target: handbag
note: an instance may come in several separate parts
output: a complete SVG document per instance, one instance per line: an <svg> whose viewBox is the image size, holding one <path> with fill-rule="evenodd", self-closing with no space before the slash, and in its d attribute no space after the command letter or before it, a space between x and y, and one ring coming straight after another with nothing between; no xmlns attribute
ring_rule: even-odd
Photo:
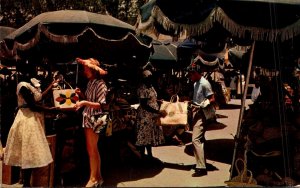
<svg viewBox="0 0 300 188"><path fill-rule="evenodd" d="M79 99L78 95L76 94L74 89L60 89L56 90L53 90L53 92L54 106L57 107L65 109L72 109L76 103Z"/></svg>
<svg viewBox="0 0 300 188"><path fill-rule="evenodd" d="M74 109L74 107L77 101L79 101L79 97L75 92L75 91L69 83L64 80L62 81L67 84L70 88L71 89L63 89L59 88L53 89L53 94L54 106L63 109Z"/></svg>
<svg viewBox="0 0 300 188"><path fill-rule="evenodd" d="M98 114L89 116L91 117L86 117L89 122L89 123L93 125L93 129L95 133L102 134L106 134L106 128L108 121L108 113L102 113Z"/></svg>
<svg viewBox="0 0 300 188"><path fill-rule="evenodd" d="M160 124L163 126L173 126L184 125L184 126L188 124L188 101L180 102L179 103L179 99L178 95L173 95L168 103L168 101L163 101L160 107L160 110L164 110L167 112L167 116L163 118L162 116L160 119ZM175 100L176 98L176 102Z"/></svg>

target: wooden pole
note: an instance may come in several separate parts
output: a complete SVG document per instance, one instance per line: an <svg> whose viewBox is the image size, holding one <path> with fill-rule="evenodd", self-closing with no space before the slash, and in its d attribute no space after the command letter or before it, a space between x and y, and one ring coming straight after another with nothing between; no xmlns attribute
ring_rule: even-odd
<svg viewBox="0 0 300 188"><path fill-rule="evenodd" d="M244 113L245 107L245 103L247 95L247 93L249 82L252 65L254 49L255 47L255 42L254 40L251 47L251 51L250 55L248 68L247 73L244 90L243 95L241 102L241 107L239 117L237 130L236 135L236 139L239 140L240 136L240 133L241 125ZM235 141L235 145L233 153L233 158L230 171L230 180L232 177L232 175L234 167L236 155L237 151L236 151L238 146L238 142L239 141Z"/></svg>

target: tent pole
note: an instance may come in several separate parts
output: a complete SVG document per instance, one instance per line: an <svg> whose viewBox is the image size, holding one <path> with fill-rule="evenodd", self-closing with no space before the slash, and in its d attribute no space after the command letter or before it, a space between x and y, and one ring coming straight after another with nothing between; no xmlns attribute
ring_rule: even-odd
<svg viewBox="0 0 300 188"><path fill-rule="evenodd" d="M77 62L76 65L77 63L76 68L76 84L75 82L76 86L74 87L78 87L78 78L79 66Z"/></svg>
<svg viewBox="0 0 300 188"><path fill-rule="evenodd" d="M240 137L240 133L241 125L244 113L245 107L245 103L247 95L247 93L249 82L252 66L253 56L255 45L255 41L253 41L251 48L250 59L249 57L249 62L246 79L245 82L244 90L243 95L241 102L242 103L241 106L239 117L237 130L235 139L235 144L233 154L233 158L230 171L230 179L232 178L235 160L237 151L236 151L238 147L238 141Z"/></svg>

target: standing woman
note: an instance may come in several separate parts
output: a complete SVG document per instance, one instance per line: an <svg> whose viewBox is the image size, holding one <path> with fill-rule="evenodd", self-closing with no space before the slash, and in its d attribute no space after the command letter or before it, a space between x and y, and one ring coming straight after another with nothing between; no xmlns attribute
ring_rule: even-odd
<svg viewBox="0 0 300 188"><path fill-rule="evenodd" d="M76 110L81 109L79 108L84 107L83 114L83 125L86 142L87 151L89 156L90 171L90 175L89 180L86 185L86 187L95 187L100 186L104 183L101 173L101 161L100 154L98 149L99 131L99 126L93 123L92 118L94 115L98 115L103 113L103 108L106 103L107 86L105 82L102 78L102 76L107 74L107 72L99 67L100 63L95 59L92 58L84 60L77 57L76 61L84 66L84 74L89 81L88 81L86 90L84 95L78 87L75 91L83 100L77 102L75 106Z"/></svg>
<svg viewBox="0 0 300 188"><path fill-rule="evenodd" d="M164 143L164 139L162 127L157 125L155 119L160 117L164 117L168 114L165 110L159 111L159 105L157 101L157 94L152 84L152 74L149 70L145 70L142 74L142 83L138 89L137 92L139 98L140 104L138 108L137 119L137 138L136 145L140 152L142 158L145 157L145 148L147 151L148 157L153 158L152 153L152 146L160 145Z"/></svg>
<svg viewBox="0 0 300 188"><path fill-rule="evenodd" d="M31 187L30 182L32 171L38 168L46 166L52 162L53 160L49 146L46 137L44 129L44 116L42 112L46 110L50 110L55 109L55 107L51 108L41 106L38 102L42 100L43 94L44 96L57 81L53 81L42 94L40 90L36 79L31 79L31 84L27 75L17 86L17 91L16 91L18 103L18 111L9 132L6 145L4 152L4 164L12 166L20 166L23 174L23 187Z"/></svg>

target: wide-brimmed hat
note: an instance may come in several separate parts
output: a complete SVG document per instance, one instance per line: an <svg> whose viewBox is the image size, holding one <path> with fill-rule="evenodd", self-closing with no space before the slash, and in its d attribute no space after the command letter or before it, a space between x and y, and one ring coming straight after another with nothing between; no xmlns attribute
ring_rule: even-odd
<svg viewBox="0 0 300 188"><path fill-rule="evenodd" d="M93 58L86 59L76 58L76 62L88 67L92 69L97 71L100 75L106 75L107 73L107 71L101 68L100 69L100 65L99 61Z"/></svg>

